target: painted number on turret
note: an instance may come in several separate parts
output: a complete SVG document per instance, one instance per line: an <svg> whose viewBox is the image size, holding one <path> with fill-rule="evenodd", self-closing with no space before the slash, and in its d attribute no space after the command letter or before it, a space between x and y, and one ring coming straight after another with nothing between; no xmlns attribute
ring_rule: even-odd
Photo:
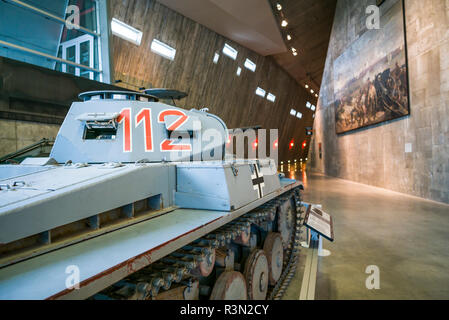
<svg viewBox="0 0 449 320"><path fill-rule="evenodd" d="M145 151L148 152L153 152L153 140L152 136L151 117L151 110L147 108L144 108L137 114L136 119L136 127L137 127L143 122L144 122L145 138Z"/></svg>
<svg viewBox="0 0 449 320"><path fill-rule="evenodd" d="M120 115L117 120L119 124L123 122L124 124L123 147L123 151L126 153L132 152L132 137L131 114L132 112L130 108L126 108L121 111Z"/></svg>
<svg viewBox="0 0 449 320"><path fill-rule="evenodd" d="M176 116L179 118L171 124L167 129L170 131L175 132L188 120L188 116L183 112L179 110L165 110L160 113L158 117L158 123L165 123L165 118L168 116ZM164 152L169 151L167 152L178 151L191 151L192 149L191 144L181 144L177 143L172 139L167 139L161 142L161 151Z"/></svg>
<svg viewBox="0 0 449 320"><path fill-rule="evenodd" d="M144 130L145 152L154 152L153 133L151 113L151 109L147 108L144 108L139 111L135 118L135 127L137 128L143 124ZM132 110L129 108L124 108L117 119L118 124L123 124L123 152L128 153L133 151L132 127ZM181 126L187 122L189 117L183 112L179 110L169 109L161 112L158 116L158 122L162 124L166 122L166 117L171 116L177 117L177 120L167 126L167 131L174 132L178 131ZM186 151L191 151L192 148L191 144L181 144L172 139L164 139L160 145L160 150L163 152Z"/></svg>

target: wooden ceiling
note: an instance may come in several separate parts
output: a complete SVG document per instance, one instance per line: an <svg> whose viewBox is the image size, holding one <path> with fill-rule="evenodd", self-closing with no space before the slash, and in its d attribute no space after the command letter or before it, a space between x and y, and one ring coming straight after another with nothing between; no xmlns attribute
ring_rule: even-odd
<svg viewBox="0 0 449 320"><path fill-rule="evenodd" d="M333 22L337 0L270 0L273 7L273 11L277 18L280 26L281 16L276 7L277 2L282 5L282 12L289 24L287 28L280 28L285 38L285 41L290 50L288 52L274 55L273 56L277 63L283 68L302 85L308 84L315 92L319 91L321 84ZM291 50L292 47L298 50L298 55L294 57ZM292 35L292 40L288 42L286 38L287 34Z"/></svg>

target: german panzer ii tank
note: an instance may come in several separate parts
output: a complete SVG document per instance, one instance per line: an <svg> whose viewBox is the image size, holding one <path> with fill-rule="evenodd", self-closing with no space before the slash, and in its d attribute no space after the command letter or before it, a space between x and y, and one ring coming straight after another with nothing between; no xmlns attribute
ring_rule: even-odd
<svg viewBox="0 0 449 320"><path fill-rule="evenodd" d="M80 95L81 102L73 103L55 141L49 158L27 158L19 165L0 165L0 299L279 299L293 274L298 256L301 221L301 184L277 174L276 163L272 159L246 160L225 157L229 131L221 119L203 110L186 110L162 103L157 99L181 98L185 95L163 90L149 90L144 93L109 91L84 93Z"/></svg>

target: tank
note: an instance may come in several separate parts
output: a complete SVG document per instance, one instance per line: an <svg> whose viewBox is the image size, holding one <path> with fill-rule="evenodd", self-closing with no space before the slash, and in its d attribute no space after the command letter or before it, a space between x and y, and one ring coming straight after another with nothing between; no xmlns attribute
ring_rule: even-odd
<svg viewBox="0 0 449 320"><path fill-rule="evenodd" d="M0 299L124 299L147 300L170 299L255 300L280 298L293 274L298 257L302 209L301 198L302 184L277 173L277 165L273 159L237 159L226 152L230 132L223 120L205 110L186 110L176 107L175 100L185 98L186 94L175 90L153 89L143 93L114 91L88 92L80 95L80 101L73 103L61 127L48 158L27 158L20 165L0 165Z"/></svg>

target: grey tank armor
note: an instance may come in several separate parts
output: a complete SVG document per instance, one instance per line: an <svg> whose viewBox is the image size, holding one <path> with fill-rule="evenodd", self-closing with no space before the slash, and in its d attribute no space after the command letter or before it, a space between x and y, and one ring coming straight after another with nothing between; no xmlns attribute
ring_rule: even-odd
<svg viewBox="0 0 449 320"><path fill-rule="evenodd" d="M19 165L0 165L0 299L85 299L91 297L118 297L115 289L132 293L125 297L154 298L162 289L169 290L174 282L197 281L191 276L205 277L218 267L217 277L223 270L239 273L233 266L243 265L248 254L236 258L235 264L230 265L229 248L224 250L231 242L255 250L262 247L268 233L271 246L283 247L285 264L278 264L275 279L252 271L276 267L261 252L252 255L256 269L249 267L246 282L241 283L242 275L226 274L201 292L209 297L225 297L229 281L248 289L248 297L261 298L289 279L280 273L289 271L298 230L300 209L299 192L300 184L277 174L274 160L224 160L228 132L226 124L218 117L203 110L185 110L160 101L181 99L187 95L174 90L154 89L143 93L112 91L90 92L79 95L82 101L73 103L60 129L49 158L28 158ZM67 286L67 271L74 266L79 271L76 289ZM270 280L262 290L251 287L255 276ZM186 285L190 292L185 297L195 298L194 285ZM269 256L276 249L264 249ZM262 230L256 234L252 229L257 227Z"/></svg>

